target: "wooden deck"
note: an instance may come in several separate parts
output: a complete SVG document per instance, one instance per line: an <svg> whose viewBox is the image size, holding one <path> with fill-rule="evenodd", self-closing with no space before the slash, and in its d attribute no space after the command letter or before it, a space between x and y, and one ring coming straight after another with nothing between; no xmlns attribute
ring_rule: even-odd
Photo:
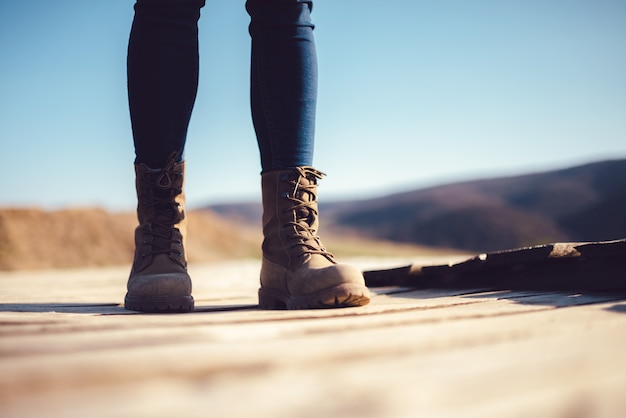
<svg viewBox="0 0 626 418"><path fill-rule="evenodd" d="M239 261L220 264L191 266L197 309L191 314L151 315L125 311L120 305L123 299L127 268L113 268L85 270L0 273L0 417L12 417L396 417L569 417L626 417L626 296L613 293L594 293L458 290L413 290L401 287L380 288L368 307L317 311L260 311L255 307L259 261ZM363 269L403 264L405 260L352 260Z"/></svg>

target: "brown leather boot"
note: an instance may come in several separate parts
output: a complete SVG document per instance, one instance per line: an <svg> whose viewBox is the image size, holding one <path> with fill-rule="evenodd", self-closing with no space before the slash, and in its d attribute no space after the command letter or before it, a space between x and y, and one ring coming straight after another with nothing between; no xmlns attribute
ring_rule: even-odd
<svg viewBox="0 0 626 418"><path fill-rule="evenodd" d="M365 285L362 273L353 267L336 263L332 254L328 252L317 235L318 227L317 182L324 174L311 167L297 167L293 169L267 172L262 175L263 219L263 255L259 294L259 306L264 309L301 309L351 307L365 305L370 302L369 292Z"/></svg>
<svg viewBox="0 0 626 418"><path fill-rule="evenodd" d="M185 199L183 190L185 163L177 161L177 154L172 156L164 169L152 169L142 164L135 165L138 202L137 211L139 225L135 231L135 253L134 260L128 281L125 302L125 309L147 312L187 312L193 310L194 300L191 294L192 287L190 277L187 272L187 265L184 247L184 238L186 231L184 208Z"/></svg>

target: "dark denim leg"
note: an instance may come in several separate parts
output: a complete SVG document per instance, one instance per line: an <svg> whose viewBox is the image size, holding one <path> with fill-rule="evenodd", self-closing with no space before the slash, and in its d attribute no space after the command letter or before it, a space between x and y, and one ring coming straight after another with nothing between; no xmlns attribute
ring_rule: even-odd
<svg viewBox="0 0 626 418"><path fill-rule="evenodd" d="M247 0L246 8L251 18L250 33L252 40L251 75L251 104L253 121L260 151L263 172L297 166L312 166L315 129L315 119L317 96L317 62L313 31L314 27L310 17L313 2L298 0Z"/></svg>
<svg viewBox="0 0 626 418"><path fill-rule="evenodd" d="M198 81L198 34L197 23L205 0L138 0L135 5L135 14L129 41L127 66L129 105L137 163L143 163L154 168L162 167L170 154L175 151L182 153L185 143L187 130L197 91Z"/></svg>

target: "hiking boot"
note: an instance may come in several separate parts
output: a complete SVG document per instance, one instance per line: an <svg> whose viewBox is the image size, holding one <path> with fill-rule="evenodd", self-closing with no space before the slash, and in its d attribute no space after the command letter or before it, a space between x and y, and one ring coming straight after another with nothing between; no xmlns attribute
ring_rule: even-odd
<svg viewBox="0 0 626 418"><path fill-rule="evenodd" d="M152 169L142 164L135 165L138 202L137 211L139 225L135 231L135 255L127 286L128 291L125 298L125 309L146 312L188 312L193 310L194 300L191 294L192 287L190 277L187 272L187 263L184 248L184 238L186 231L186 222L184 210L185 198L183 194L185 162L177 162L178 154L173 154L163 169Z"/></svg>
<svg viewBox="0 0 626 418"><path fill-rule="evenodd" d="M365 285L362 273L351 266L338 264L331 253L327 251L317 233L318 225L317 182L325 175L312 167L297 167L293 169L272 171L262 174L263 220L263 257L260 277L259 306L264 309L305 309L351 307L366 305L370 301L369 292Z"/></svg>

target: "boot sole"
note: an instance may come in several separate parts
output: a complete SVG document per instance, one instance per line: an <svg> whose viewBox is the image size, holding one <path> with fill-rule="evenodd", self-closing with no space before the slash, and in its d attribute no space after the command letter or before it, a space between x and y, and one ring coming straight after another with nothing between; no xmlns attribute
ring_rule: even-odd
<svg viewBox="0 0 626 418"><path fill-rule="evenodd" d="M323 289L310 295L298 296L291 296L285 291L278 289L264 288L260 288L258 293L259 299L259 306L262 309L275 310L320 309L355 307L367 305L370 301L370 296L369 291L366 287L356 284L342 284L331 288Z"/></svg>
<svg viewBox="0 0 626 418"><path fill-rule="evenodd" d="M124 308L128 310L152 313L183 313L193 311L194 307L194 300L192 296L134 296L126 294Z"/></svg>

